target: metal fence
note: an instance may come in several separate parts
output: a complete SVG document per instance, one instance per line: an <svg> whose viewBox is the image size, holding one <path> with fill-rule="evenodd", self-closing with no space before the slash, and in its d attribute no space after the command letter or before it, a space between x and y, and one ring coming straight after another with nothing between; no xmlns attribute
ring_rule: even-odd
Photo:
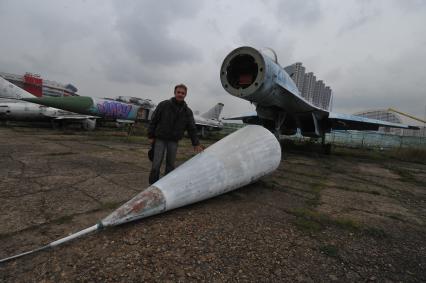
<svg viewBox="0 0 426 283"><path fill-rule="evenodd" d="M370 148L374 147L385 148L426 148L426 138L417 136L402 136L390 134L376 132L354 131L334 131L326 135L326 141L330 143L334 144L357 147L363 147Z"/></svg>
<svg viewBox="0 0 426 283"><path fill-rule="evenodd" d="M326 142L332 144L353 147L378 148L426 148L426 137L416 136L402 136L393 134L370 131L333 131L330 133L326 134ZM227 123L222 131L224 134L228 134L246 125L243 124L233 124ZM310 138L299 136L301 135L295 135L286 138L300 141L305 140L310 140ZM320 142L319 138L318 142Z"/></svg>

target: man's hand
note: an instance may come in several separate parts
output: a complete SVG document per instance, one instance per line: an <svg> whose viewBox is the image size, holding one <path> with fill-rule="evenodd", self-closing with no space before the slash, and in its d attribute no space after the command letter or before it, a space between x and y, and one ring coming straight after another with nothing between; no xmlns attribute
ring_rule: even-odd
<svg viewBox="0 0 426 283"><path fill-rule="evenodd" d="M194 152L199 153L203 151L204 150L204 146L200 145L195 146L193 147L194 151Z"/></svg>

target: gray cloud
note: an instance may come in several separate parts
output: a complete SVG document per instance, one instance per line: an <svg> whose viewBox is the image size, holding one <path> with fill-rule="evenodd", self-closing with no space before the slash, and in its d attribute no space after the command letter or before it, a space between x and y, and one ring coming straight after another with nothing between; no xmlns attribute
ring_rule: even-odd
<svg viewBox="0 0 426 283"><path fill-rule="evenodd" d="M319 21L322 15L319 2L318 0L307 0L303 1L295 0L285 0L281 1L278 1L278 3L274 10L275 10L275 15L279 22L292 26L309 26Z"/></svg>
<svg viewBox="0 0 426 283"><path fill-rule="evenodd" d="M280 63L287 64L292 56L294 48L294 44L293 40L289 39L282 29L278 27L272 27L264 23L258 19L252 19L247 21L244 25L242 25L238 32L241 42L245 45L252 46L256 48L264 50L267 55L273 56L273 54L266 49L269 48L273 49L277 54L278 60Z"/></svg>
<svg viewBox="0 0 426 283"><path fill-rule="evenodd" d="M359 4L354 7L354 11L352 11L351 16L347 19L345 21L338 30L337 35L340 36L345 34L351 31L366 25L370 21L374 20L380 15L380 11L376 7L372 5L373 3L369 0L360 1L355 3Z"/></svg>
<svg viewBox="0 0 426 283"><path fill-rule="evenodd" d="M126 2L126 6L120 1L113 1L114 12L115 12L109 37L105 37L101 44L108 47L100 54L101 61L106 77L110 80L122 83L138 83L152 86L164 84L166 80L173 80L179 73L179 66L194 63L201 60L201 52L191 44L191 40L181 35L181 31L175 25L182 24L184 28L200 10L202 6L199 1L191 0L181 1L164 2L154 1L136 1Z"/></svg>
<svg viewBox="0 0 426 283"><path fill-rule="evenodd" d="M249 45L260 46L258 45L268 44L268 46L276 46L280 35L280 31L274 28L271 28L263 24L260 19L249 19L239 30L239 35L242 41Z"/></svg>
<svg viewBox="0 0 426 283"><path fill-rule="evenodd" d="M406 12L421 12L423 9L423 13L426 8L426 1L422 0L406 0L402 1L398 0L392 0L393 4L397 6L399 8Z"/></svg>
<svg viewBox="0 0 426 283"><path fill-rule="evenodd" d="M124 7L122 2L115 2L117 9L116 28L123 41L126 50L137 56L142 64L153 65L171 65L186 62L193 62L201 56L198 50L191 46L190 39L179 38L179 30L175 33L170 30L173 24L180 20L184 20L193 16L199 11L201 7L198 1L190 0L184 1L173 1L169 2L155 1L144 1L142 2L134 1Z"/></svg>
<svg viewBox="0 0 426 283"><path fill-rule="evenodd" d="M425 86L423 77L426 71L420 62L426 61L426 8L425 1L408 0L378 1L330 1L322 0L250 1L234 0L200 1L196 0L178 1L139 1L95 0L87 1L69 0L57 1L1 0L0 5L0 71L22 74L27 71L38 73L45 78L75 84L82 94L111 97L118 95L132 95L150 98L156 102L169 96L174 83L184 82L190 86L189 101L191 106L201 111L206 110L218 100L225 103L224 112L228 115L245 112L252 109L249 103L226 94L219 82L219 69L223 59L233 49L242 45L251 45L256 48L271 47L277 52L279 61L283 66L301 60L306 67L332 87L335 93L336 110L345 112L391 105L421 117L426 103L424 93Z"/></svg>
<svg viewBox="0 0 426 283"><path fill-rule="evenodd" d="M387 62L381 62L371 57L357 65L352 66L345 71L339 82L339 92L335 98L335 107L346 108L350 105L351 108L358 110L364 110L374 108L383 108L394 107L406 112L420 115L426 104L426 98L425 94L426 84L426 80L423 79L426 72L426 66L422 64L418 64L419 61L426 61L426 50L421 53L405 52ZM409 77L405 74L409 72Z"/></svg>

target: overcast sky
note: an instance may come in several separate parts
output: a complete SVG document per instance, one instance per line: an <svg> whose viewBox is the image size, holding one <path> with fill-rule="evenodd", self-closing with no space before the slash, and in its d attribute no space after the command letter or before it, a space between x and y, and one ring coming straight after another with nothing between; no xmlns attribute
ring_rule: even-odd
<svg viewBox="0 0 426 283"><path fill-rule="evenodd" d="M120 95L128 95L152 99L155 103L173 96L173 85L182 82L189 86L187 101L193 110L205 111L218 102L224 102L224 115L240 114L254 109L250 103L230 96L220 87L219 70L224 57L235 48L244 45L260 48L269 47L275 49L280 65L285 66L299 61L334 90L334 111L346 113L375 108L393 107L424 118L426 103L426 0L279 0L275 1L257 0L220 0L212 1L190 0L169 1L57 0L0 0L0 71L21 74L28 72L36 73L47 79L74 84L79 90L78 94L99 97L114 97Z"/></svg>

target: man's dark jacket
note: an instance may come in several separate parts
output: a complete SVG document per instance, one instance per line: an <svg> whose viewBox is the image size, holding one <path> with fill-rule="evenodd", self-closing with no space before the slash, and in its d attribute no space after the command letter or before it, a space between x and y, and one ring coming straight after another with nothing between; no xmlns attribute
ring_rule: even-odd
<svg viewBox="0 0 426 283"><path fill-rule="evenodd" d="M192 142L193 147L200 144L197 135L197 131L192 111L184 101L179 102L174 98L160 102L154 111L148 130L148 138L155 138L172 141L177 141L182 138L185 130L187 130Z"/></svg>

